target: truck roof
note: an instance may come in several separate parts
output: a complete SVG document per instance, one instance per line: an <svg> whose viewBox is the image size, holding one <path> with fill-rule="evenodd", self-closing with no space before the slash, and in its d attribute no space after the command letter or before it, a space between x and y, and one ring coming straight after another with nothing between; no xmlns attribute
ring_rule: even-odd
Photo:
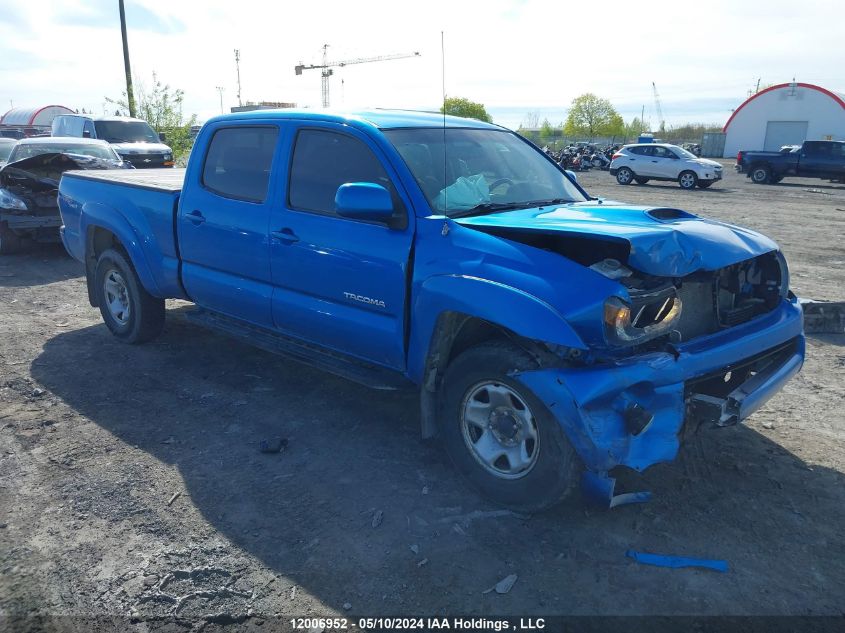
<svg viewBox="0 0 845 633"><path fill-rule="evenodd" d="M358 111L295 109L268 109L222 115L212 118L207 122L260 119L301 119L349 124L362 123L381 129L414 128L440 128L444 127L453 128L504 129L500 126L476 120L446 115L436 112L379 109Z"/></svg>

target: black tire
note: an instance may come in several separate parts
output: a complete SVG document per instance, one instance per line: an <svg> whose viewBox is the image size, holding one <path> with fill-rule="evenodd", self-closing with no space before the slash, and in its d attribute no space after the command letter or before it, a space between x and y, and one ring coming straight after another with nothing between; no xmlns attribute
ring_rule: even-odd
<svg viewBox="0 0 845 633"><path fill-rule="evenodd" d="M635 179L636 183L640 185L644 185L648 183L650 179L645 177L635 177Z"/></svg>
<svg viewBox="0 0 845 633"><path fill-rule="evenodd" d="M713 181L699 181L697 184L698 187L704 189L709 188L713 183Z"/></svg>
<svg viewBox="0 0 845 633"><path fill-rule="evenodd" d="M164 326L165 314L165 300L154 297L147 292L141 283L128 257L118 250L108 249L99 256L94 277L95 293L102 317L106 325L115 337L125 343L136 344L151 340L160 334ZM125 311L114 314L110 307L110 300L113 305L120 304L125 306ZM122 288L117 293L108 289L107 279L111 288Z"/></svg>
<svg viewBox="0 0 845 633"><path fill-rule="evenodd" d="M6 220L0 223L0 255L9 255L23 252L29 245L29 240L18 235L10 229Z"/></svg>
<svg viewBox="0 0 845 633"><path fill-rule="evenodd" d="M451 362L445 374L441 388L439 416L441 436L447 452L458 470L487 498L515 511L532 512L548 508L560 502L575 490L582 467L579 458L559 424L543 403L525 386L507 375L515 370L535 369L535 363L523 350L506 341L495 341L481 344L465 351ZM505 388L517 395L517 403L522 400L533 423L537 439L532 445L532 463L523 473L509 477L493 473L483 465L470 445L472 440L465 437L463 414L467 399L486 384L494 389ZM493 416L503 407L496 407L489 419L493 425ZM509 426L518 419L510 417L504 426ZM479 433L492 433L492 430L481 431L474 427ZM493 400L488 394L488 402Z"/></svg>
<svg viewBox="0 0 845 633"><path fill-rule="evenodd" d="M688 190L694 190L698 183L698 179L697 175L693 172L689 170L685 170L679 174L678 179L679 186L683 189Z"/></svg>
<svg viewBox="0 0 845 633"><path fill-rule="evenodd" d="M756 184L769 184L771 181L771 170L766 166L760 165L752 168L749 174L751 181Z"/></svg>
<svg viewBox="0 0 845 633"><path fill-rule="evenodd" d="M622 167L617 170L616 177L617 183L621 185L627 185L631 184L634 180L635 176L632 170L626 167Z"/></svg>

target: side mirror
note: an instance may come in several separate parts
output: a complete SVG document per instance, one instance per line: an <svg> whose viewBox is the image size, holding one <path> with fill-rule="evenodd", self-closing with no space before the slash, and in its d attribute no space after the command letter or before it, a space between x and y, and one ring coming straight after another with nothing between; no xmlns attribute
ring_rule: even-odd
<svg viewBox="0 0 845 633"><path fill-rule="evenodd" d="M165 142L166 140L166 135L164 132L160 132L158 135L161 142Z"/></svg>
<svg viewBox="0 0 845 633"><path fill-rule="evenodd" d="M577 182L577 176L575 172L571 170L565 170L566 173L572 180Z"/></svg>
<svg viewBox="0 0 845 633"><path fill-rule="evenodd" d="M82 133L82 137L85 138L91 138L91 134L90 130L84 130Z"/></svg>
<svg viewBox="0 0 845 633"><path fill-rule="evenodd" d="M392 218L394 210L393 202L389 193L384 187L376 183L360 182L342 184L336 192L335 201L335 210L340 216L353 219L387 222Z"/></svg>

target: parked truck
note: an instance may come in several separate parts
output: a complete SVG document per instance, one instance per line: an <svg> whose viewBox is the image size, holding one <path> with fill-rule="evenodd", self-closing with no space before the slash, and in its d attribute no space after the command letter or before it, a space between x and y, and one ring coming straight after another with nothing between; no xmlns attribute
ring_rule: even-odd
<svg viewBox="0 0 845 633"><path fill-rule="evenodd" d="M581 485L610 506L614 498L612 468L624 466L637 470L675 459L682 436L703 425L726 426L741 422L777 392L801 367L805 349L801 311L789 287L787 264L776 243L760 234L672 208L627 205L596 199L534 145L506 129L478 121L420 113L380 111L345 115L290 110L241 113L211 119L199 132L187 169L65 173L60 188L63 241L69 253L84 264L89 299L115 337L129 344L147 341L162 333L167 297L194 301L192 321L377 389L413 389L419 392L421 436L440 438L456 467L491 500L524 512L550 507Z"/></svg>
<svg viewBox="0 0 845 633"><path fill-rule="evenodd" d="M845 141L815 141L805 141L799 146L786 146L777 152L749 151L740 151L737 155L735 168L738 173L745 173L755 184L775 184L782 181L784 177L794 177L817 178L841 182L845 182Z"/></svg>
<svg viewBox="0 0 845 633"><path fill-rule="evenodd" d="M56 115L52 123L52 136L100 139L109 143L122 159L139 169L150 168L174 167L173 150L165 144L166 138L164 133L156 133L146 120L121 116L95 116L83 114Z"/></svg>

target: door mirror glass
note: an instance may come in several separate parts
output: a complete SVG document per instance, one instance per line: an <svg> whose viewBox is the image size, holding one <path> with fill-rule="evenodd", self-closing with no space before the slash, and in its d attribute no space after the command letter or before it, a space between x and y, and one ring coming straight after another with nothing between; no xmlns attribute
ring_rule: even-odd
<svg viewBox="0 0 845 633"><path fill-rule="evenodd" d="M158 135L161 142L166 142L166 135L164 132L160 132Z"/></svg>
<svg viewBox="0 0 845 633"><path fill-rule="evenodd" d="M340 216L353 219L387 222L393 217L394 208L390 193L382 186L375 183L359 182L341 184L337 190L335 197L335 211Z"/></svg>

